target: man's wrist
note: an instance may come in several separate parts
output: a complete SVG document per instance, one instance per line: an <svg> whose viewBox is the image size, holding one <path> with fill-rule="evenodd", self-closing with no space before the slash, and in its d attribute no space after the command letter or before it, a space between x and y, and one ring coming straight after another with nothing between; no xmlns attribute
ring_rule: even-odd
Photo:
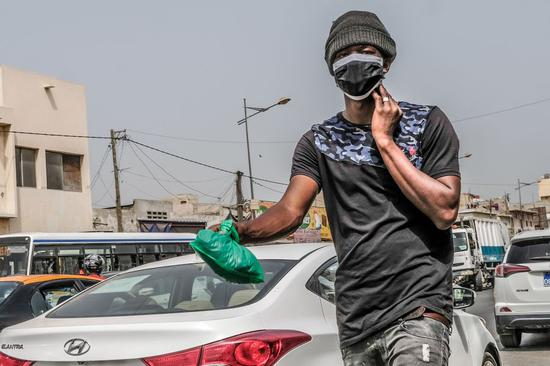
<svg viewBox="0 0 550 366"><path fill-rule="evenodd" d="M234 223L235 230L236 229L239 236L240 242L241 244L244 243L247 237L246 232L246 222L238 222Z"/></svg>
<svg viewBox="0 0 550 366"><path fill-rule="evenodd" d="M395 142L394 142L392 137L388 135L384 134L381 134L377 135L373 135L375 141L379 150L384 150L393 145L395 145Z"/></svg>

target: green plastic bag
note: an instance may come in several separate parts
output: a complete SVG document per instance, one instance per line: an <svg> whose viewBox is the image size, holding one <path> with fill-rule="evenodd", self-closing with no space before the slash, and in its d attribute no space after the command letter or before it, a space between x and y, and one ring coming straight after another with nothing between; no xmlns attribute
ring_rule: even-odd
<svg viewBox="0 0 550 366"><path fill-rule="evenodd" d="M239 244L239 236L231 220L226 220L221 224L219 232L214 232L210 230L203 230L199 231L195 240L189 244L212 269L218 275L231 282L244 284L245 283L260 283L264 281L264 271L256 257L246 248Z"/></svg>

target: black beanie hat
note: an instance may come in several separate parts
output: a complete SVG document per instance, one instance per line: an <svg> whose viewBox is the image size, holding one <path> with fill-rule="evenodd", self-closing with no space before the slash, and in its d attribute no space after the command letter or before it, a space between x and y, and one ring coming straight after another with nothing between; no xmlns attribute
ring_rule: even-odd
<svg viewBox="0 0 550 366"><path fill-rule="evenodd" d="M333 23L328 36L325 47L325 59L329 68L330 74L333 75L332 67L336 54L340 51L348 47L358 45L370 45L376 47L383 55L391 61L396 57L396 46L394 41L385 27L379 19L376 14L365 11L350 11L337 18Z"/></svg>

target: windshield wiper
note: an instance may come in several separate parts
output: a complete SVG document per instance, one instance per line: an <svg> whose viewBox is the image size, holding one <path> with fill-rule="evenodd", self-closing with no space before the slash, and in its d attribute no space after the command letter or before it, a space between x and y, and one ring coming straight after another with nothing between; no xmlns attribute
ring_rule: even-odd
<svg viewBox="0 0 550 366"><path fill-rule="evenodd" d="M536 261L540 260L544 261L546 260L550 260L550 256L537 256L529 258L529 260Z"/></svg>

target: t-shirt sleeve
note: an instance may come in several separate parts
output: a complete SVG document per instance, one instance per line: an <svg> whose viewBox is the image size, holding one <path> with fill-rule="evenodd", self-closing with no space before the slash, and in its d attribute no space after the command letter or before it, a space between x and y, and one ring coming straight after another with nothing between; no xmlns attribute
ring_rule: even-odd
<svg viewBox="0 0 550 366"><path fill-rule="evenodd" d="M319 169L319 164L316 147L315 148L313 132L310 131L302 136L296 147L294 152L291 173L291 178L298 175L304 175L314 180L319 187L319 191L322 187Z"/></svg>
<svg viewBox="0 0 550 366"><path fill-rule="evenodd" d="M459 150L459 140L450 121L447 117L438 107L435 107L429 115L422 139L421 149L423 158L422 171L435 179L445 176L460 176L458 156Z"/></svg>

